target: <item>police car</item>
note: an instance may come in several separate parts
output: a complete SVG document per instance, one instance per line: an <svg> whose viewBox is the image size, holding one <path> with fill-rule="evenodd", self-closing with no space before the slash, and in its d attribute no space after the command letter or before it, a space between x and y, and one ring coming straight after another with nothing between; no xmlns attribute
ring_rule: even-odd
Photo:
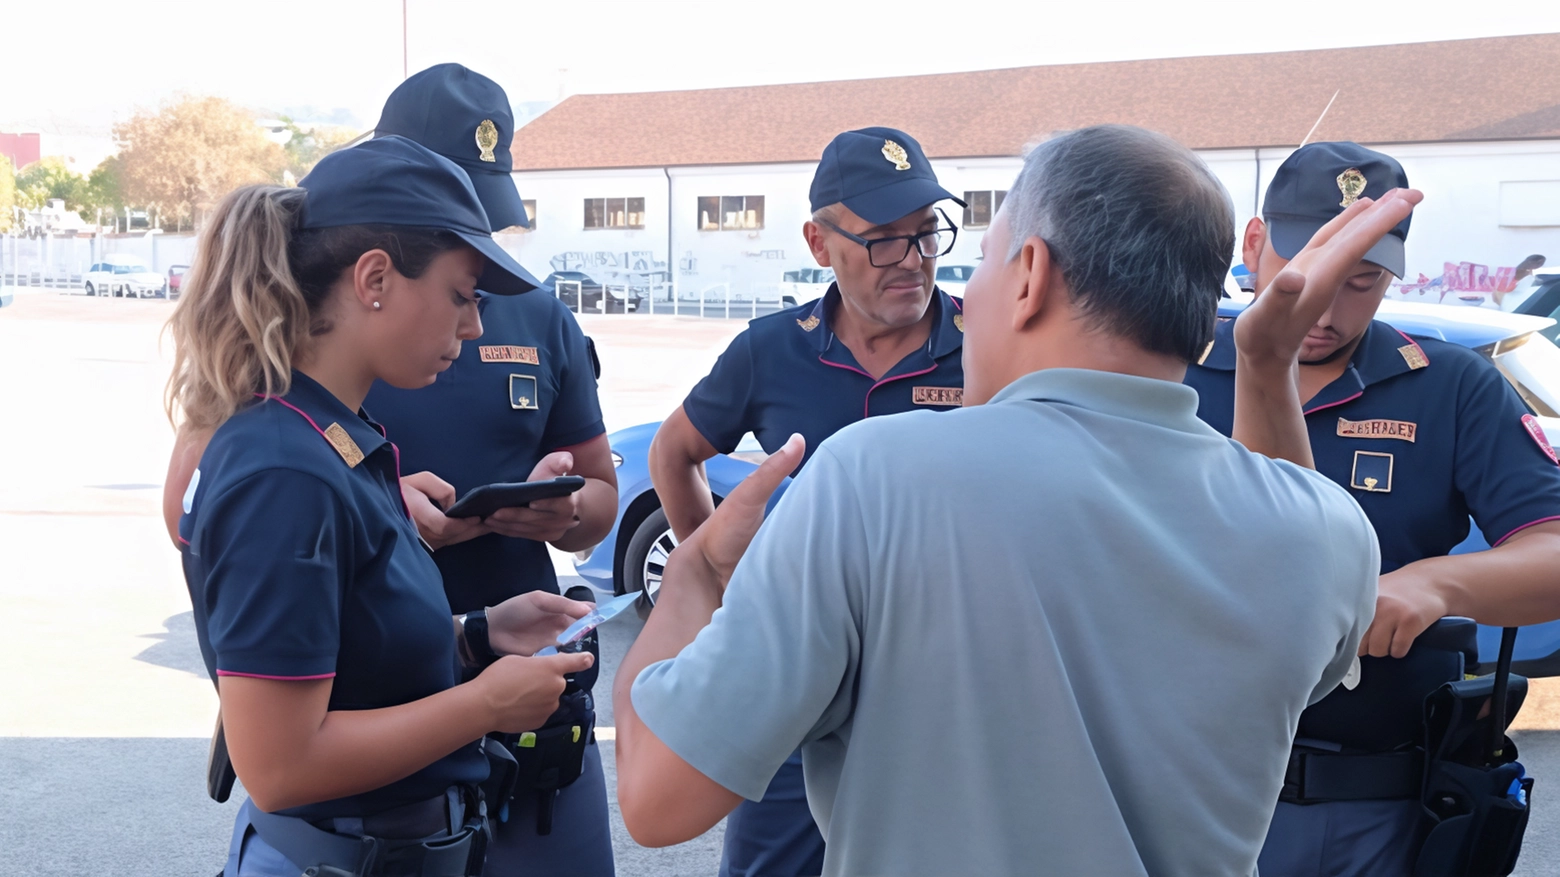
<svg viewBox="0 0 1560 877"><path fill-rule="evenodd" d="M1551 339L1557 329L1557 319L1471 308L1387 300L1377 316L1407 334L1436 338L1473 349L1492 360L1538 417L1551 444L1560 447L1560 350ZM596 548L576 555L576 572L599 590L620 594L642 590L641 613L653 606L667 558L677 543L651 482L647 453L659 423L648 423L628 428L609 435L619 481L619 508L614 527ZM1514 671L1532 677L1560 675L1560 621L1523 628L1516 641ZM717 504L767 456L749 434L732 454L715 456L704 464ZM1499 646L1500 628L1479 627L1480 659L1493 663ZM1470 535L1453 553L1486 550L1489 545L1475 526ZM1220 318L1233 318L1245 308L1245 301L1225 298L1219 307ZM771 507L790 481L786 480L771 500Z"/></svg>

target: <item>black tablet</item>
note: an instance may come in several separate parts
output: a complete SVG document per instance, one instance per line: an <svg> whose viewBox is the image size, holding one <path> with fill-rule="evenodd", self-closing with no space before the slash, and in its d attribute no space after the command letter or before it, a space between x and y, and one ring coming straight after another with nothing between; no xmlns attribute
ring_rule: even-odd
<svg viewBox="0 0 1560 877"><path fill-rule="evenodd" d="M478 487L469 492L444 513L451 518L487 517L500 509L525 506L533 501L564 496L574 493L585 485L585 477L570 475L543 481L490 484Z"/></svg>

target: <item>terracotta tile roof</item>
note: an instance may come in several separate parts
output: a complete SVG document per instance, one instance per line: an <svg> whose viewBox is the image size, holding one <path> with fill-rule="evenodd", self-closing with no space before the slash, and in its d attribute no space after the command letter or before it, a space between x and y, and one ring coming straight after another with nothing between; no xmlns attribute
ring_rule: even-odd
<svg viewBox="0 0 1560 877"><path fill-rule="evenodd" d="M515 170L670 166L814 161L835 133L869 125L890 125L914 134L931 157L1006 156L1052 132L1107 122L1133 123L1164 132L1197 149L1297 145L1337 90L1339 96L1312 139L1347 139L1375 143L1560 137L1560 33L1356 48L1047 66L921 76L702 90L572 96L515 133L513 148Z"/></svg>

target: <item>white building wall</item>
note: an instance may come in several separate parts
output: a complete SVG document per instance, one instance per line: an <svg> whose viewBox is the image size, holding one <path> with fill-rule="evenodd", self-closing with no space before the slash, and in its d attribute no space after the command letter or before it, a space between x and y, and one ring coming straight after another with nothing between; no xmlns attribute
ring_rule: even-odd
<svg viewBox="0 0 1560 877"><path fill-rule="evenodd" d="M665 282L667 246L667 207L668 177L659 169L569 171L516 173L515 178L522 200L535 201L536 219L532 231L499 235L499 242L539 279L557 270L581 271L604 283ZM585 198L645 198L644 229L615 228L585 229Z"/></svg>
<svg viewBox="0 0 1560 877"><path fill-rule="evenodd" d="M669 272L680 295L689 299L727 284L734 298L771 297L784 272L815 265L800 232L809 215L808 193L815 163L590 171L521 172L515 175L523 198L537 200L538 229L523 235L504 236L503 241L539 277L565 264L608 282L631 273L648 253ZM1513 265L1532 252L1546 254L1552 268L1560 265L1560 203L1550 204L1544 193L1560 187L1560 140L1543 141L1388 145L1377 147L1401 160L1412 184L1426 192L1426 200L1416 212L1407 247L1407 276L1440 276L1444 262L1470 261L1494 268ZM1260 197L1291 149L1208 150L1199 153L1229 191L1234 207L1237 238L1260 208ZM959 196L970 190L1008 190L1022 163L1014 158L942 159L932 162L944 187ZM765 196L764 229L731 231L699 230L698 197L722 195ZM646 228L638 230L583 230L583 198L646 197ZM961 228L958 243L941 264L977 264L982 228ZM942 205L956 225L962 222L962 210L950 201Z"/></svg>
<svg viewBox="0 0 1560 877"><path fill-rule="evenodd" d="M811 218L807 194L816 164L783 164L728 167L671 168L673 205L671 221L674 276L679 296L686 298L722 298L724 285L735 299L777 299L783 272L815 265L801 233L802 224ZM709 231L701 230L697 199L709 196L763 196L765 200L764 228Z"/></svg>

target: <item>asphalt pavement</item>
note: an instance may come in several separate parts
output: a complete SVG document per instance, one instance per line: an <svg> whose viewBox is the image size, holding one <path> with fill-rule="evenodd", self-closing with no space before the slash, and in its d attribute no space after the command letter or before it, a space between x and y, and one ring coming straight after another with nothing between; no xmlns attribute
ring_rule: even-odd
<svg viewBox="0 0 1560 877"><path fill-rule="evenodd" d="M0 737L0 846L0 875L44 877L214 875L223 867L234 818L244 797L241 785L225 805L207 798L204 787L207 741L196 738L62 738ZM616 788L614 744L604 739L600 744L607 779L617 873L650 877L716 874L724 824L697 839L668 849L646 849L635 844L624 827L612 791ZM625 613L601 628L602 672L598 682L598 725L613 728L610 694L615 669L642 625L634 613ZM140 660L205 679L188 614L170 618L167 634L141 653ZM564 587L584 582L563 580Z"/></svg>

